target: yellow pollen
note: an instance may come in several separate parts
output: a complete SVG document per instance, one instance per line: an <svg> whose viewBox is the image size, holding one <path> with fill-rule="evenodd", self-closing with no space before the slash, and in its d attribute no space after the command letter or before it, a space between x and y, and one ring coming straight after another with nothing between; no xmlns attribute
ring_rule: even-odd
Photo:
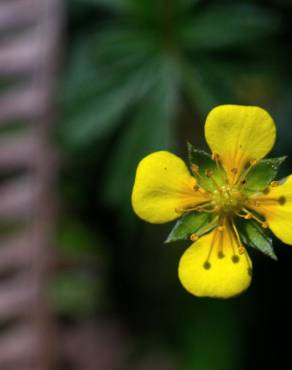
<svg viewBox="0 0 292 370"><path fill-rule="evenodd" d="M244 247L240 247L239 246L238 251L240 255L244 254L245 250L245 248Z"/></svg>
<svg viewBox="0 0 292 370"><path fill-rule="evenodd" d="M193 164L191 166L191 170L194 174L198 174L199 170L199 167L197 165Z"/></svg>
<svg viewBox="0 0 292 370"><path fill-rule="evenodd" d="M270 185L272 187L276 187L280 184L276 181L272 181Z"/></svg>
<svg viewBox="0 0 292 370"><path fill-rule="evenodd" d="M212 158L211 156L212 160L217 161L219 161L220 157L218 153L212 153Z"/></svg>
<svg viewBox="0 0 292 370"><path fill-rule="evenodd" d="M192 235L191 233L190 240L192 241L196 241L200 238L199 237L197 234L193 233Z"/></svg>

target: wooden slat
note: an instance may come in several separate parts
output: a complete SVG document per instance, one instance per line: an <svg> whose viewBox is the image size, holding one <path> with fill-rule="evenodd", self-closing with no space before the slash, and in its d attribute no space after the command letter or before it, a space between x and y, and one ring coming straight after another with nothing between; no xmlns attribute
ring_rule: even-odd
<svg viewBox="0 0 292 370"><path fill-rule="evenodd" d="M43 113L46 107L47 99L47 92L45 88L42 89L29 86L21 88L15 91L9 91L8 93L0 95L0 124L8 121L23 120L32 119L38 116Z"/></svg>
<svg viewBox="0 0 292 370"><path fill-rule="evenodd" d="M12 41L0 44L0 75L25 74L29 72L33 72L38 65L40 56L44 47L40 42L40 38L34 30L29 32L28 32Z"/></svg>
<svg viewBox="0 0 292 370"><path fill-rule="evenodd" d="M0 186L0 217L7 219L12 218L17 218L22 217L29 214L33 210L38 194L37 188L36 184L32 178L26 178L21 181L20 180L8 183Z"/></svg>
<svg viewBox="0 0 292 370"><path fill-rule="evenodd" d="M30 328L26 327L21 328L13 329L8 333L3 334L0 338L0 368L3 369L8 364L19 363L20 359L23 362L31 361L31 359L35 357L35 353L37 341L36 335Z"/></svg>
<svg viewBox="0 0 292 370"><path fill-rule="evenodd" d="M25 276L20 275L16 277L11 281L0 284L0 320L2 321L12 319L19 317L23 317L28 316L36 296L36 288L31 278L29 279Z"/></svg>
<svg viewBox="0 0 292 370"><path fill-rule="evenodd" d="M34 166L35 162L35 156L37 152L39 145L34 135L30 134L26 134L16 140L17 139L12 138L8 138L0 140L0 171L10 170L23 168L30 169Z"/></svg>
<svg viewBox="0 0 292 370"><path fill-rule="evenodd" d="M12 269L25 267L32 263L32 259L35 246L34 245L35 243L32 239L31 232L25 230L25 231L20 232L20 234L16 236L7 238L4 240L0 240L0 273Z"/></svg>
<svg viewBox="0 0 292 370"><path fill-rule="evenodd" d="M25 25L35 21L39 15L41 10L40 1L38 0L7 0L5 1L1 0L0 5L0 31L6 30L13 27L18 26Z"/></svg>

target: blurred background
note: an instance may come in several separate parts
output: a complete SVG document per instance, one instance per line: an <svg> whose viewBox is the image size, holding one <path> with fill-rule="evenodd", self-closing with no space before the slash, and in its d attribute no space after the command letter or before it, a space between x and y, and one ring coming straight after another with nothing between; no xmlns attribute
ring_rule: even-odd
<svg viewBox="0 0 292 370"><path fill-rule="evenodd" d="M270 156L291 155L282 167L280 177L291 173L292 146L291 29L292 2L288 0L228 1L186 0L9 0L0 2L0 333L0 370L255 370L260 368L291 370L289 334L292 328L290 300L292 249L275 240L274 244L279 261L275 262L256 252L250 251L254 264L254 276L251 288L239 297L228 300L199 299L187 294L177 279L177 263L188 243L163 244L173 225L147 225L133 214L130 199L136 166L143 156L157 150L170 150L186 159L186 140L205 150L204 121L209 110L220 104L258 105L269 111L276 120L278 132L277 144Z"/></svg>

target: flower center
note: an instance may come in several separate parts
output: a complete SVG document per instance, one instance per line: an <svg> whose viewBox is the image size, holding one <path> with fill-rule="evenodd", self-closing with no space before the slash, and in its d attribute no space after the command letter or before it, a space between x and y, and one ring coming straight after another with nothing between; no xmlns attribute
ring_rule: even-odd
<svg viewBox="0 0 292 370"><path fill-rule="evenodd" d="M219 188L213 192L212 197L212 202L214 205L215 211L219 213L224 215L233 214L240 211L244 205L246 198L243 193L233 186L229 185L226 185Z"/></svg>

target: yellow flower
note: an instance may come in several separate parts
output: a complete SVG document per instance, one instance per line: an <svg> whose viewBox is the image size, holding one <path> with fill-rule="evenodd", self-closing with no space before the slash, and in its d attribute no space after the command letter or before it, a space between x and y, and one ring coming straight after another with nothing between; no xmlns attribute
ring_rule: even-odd
<svg viewBox="0 0 292 370"><path fill-rule="evenodd" d="M250 286L252 271L252 263L246 250L248 244L275 258L271 244L271 239L265 234L268 228L285 243L292 245L292 175L281 181L273 181L279 165L285 158L263 159L275 143L276 131L273 120L266 111L258 107L250 107L231 105L225 105L214 108L208 115L205 126L205 138L212 152L211 156L189 145L190 170L179 157L166 151L155 152L142 159L138 166L132 196L132 203L135 213L144 220L153 223L165 223L181 217L170 234L167 241L189 238L193 243L181 257L178 270L179 278L183 286L191 293L197 296L204 296L226 298L239 294Z"/></svg>

